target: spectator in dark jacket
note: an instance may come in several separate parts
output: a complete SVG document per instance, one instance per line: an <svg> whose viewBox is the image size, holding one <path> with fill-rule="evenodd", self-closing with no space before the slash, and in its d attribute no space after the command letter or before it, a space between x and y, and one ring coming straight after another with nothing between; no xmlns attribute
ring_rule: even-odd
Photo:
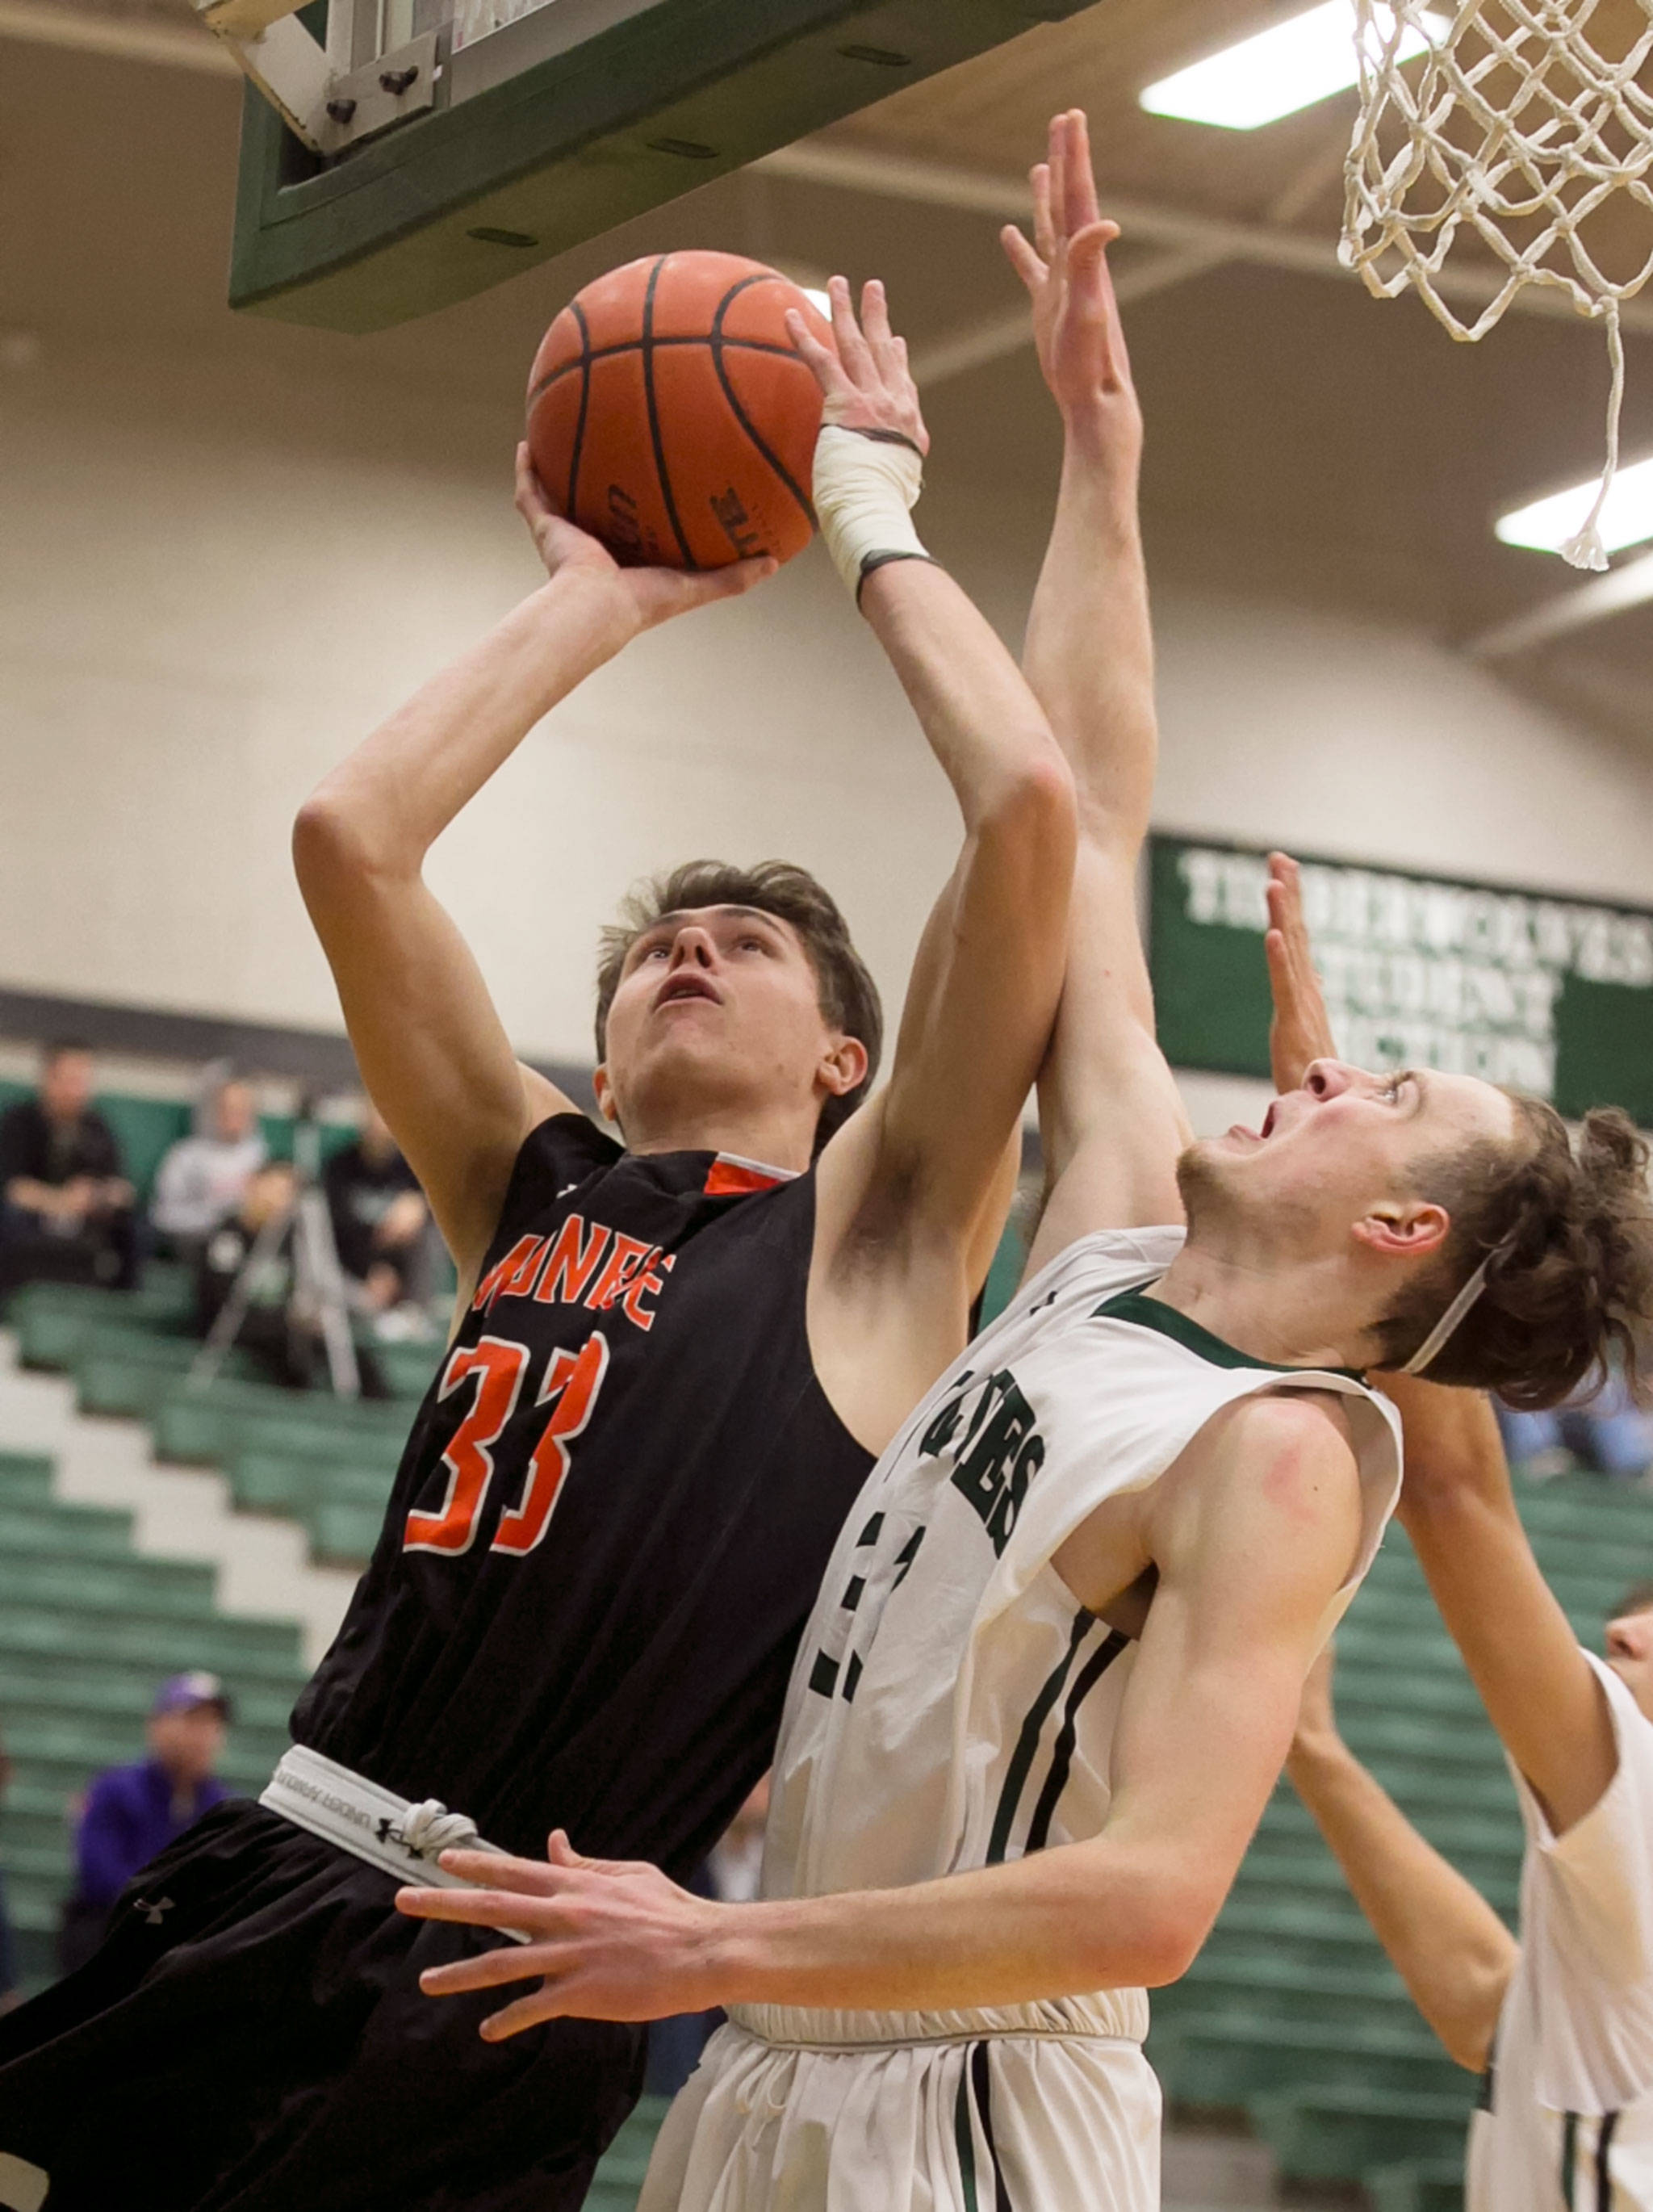
<svg viewBox="0 0 1653 2212"><path fill-rule="evenodd" d="M130 1287L136 1279L137 1253L133 1196L113 1131L92 1105L93 1064L89 1050L77 1043L60 1042L47 1048L38 1096L15 1104L0 1117L0 1288L40 1278Z"/></svg>
<svg viewBox="0 0 1653 2212"><path fill-rule="evenodd" d="M231 1794L215 1772L231 1715L230 1701L216 1675L196 1670L170 1678L157 1693L146 1730L150 1755L141 1762L107 1770L94 1779L88 1792L76 1837L76 1888L65 1911L59 1943L60 1964L66 1973L85 1961L100 1942L112 1906L131 1878L182 1831Z"/></svg>
<svg viewBox="0 0 1653 2212"><path fill-rule="evenodd" d="M376 1314L428 1296L428 1206L417 1181L380 1114L370 1105L357 1138L333 1155L324 1168L324 1181L339 1259L347 1276L360 1285L361 1303Z"/></svg>

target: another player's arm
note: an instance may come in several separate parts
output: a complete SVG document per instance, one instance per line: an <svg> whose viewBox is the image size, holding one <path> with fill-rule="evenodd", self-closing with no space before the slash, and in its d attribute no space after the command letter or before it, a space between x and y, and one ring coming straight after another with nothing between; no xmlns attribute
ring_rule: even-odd
<svg viewBox="0 0 1653 2212"><path fill-rule="evenodd" d="M1382 1381L1401 1411L1406 1436L1406 1474L1399 1511L1440 1611L1505 1749L1537 1796L1554 1832L1565 1832L1595 1807L1618 1771L1618 1750L1606 1695L1559 1603L1544 1579L1516 1508L1502 1442L1488 1399L1395 1374Z"/></svg>
<svg viewBox="0 0 1653 2212"><path fill-rule="evenodd" d="M1604 1693L1561 1607L1542 1577L1515 1507L1502 1443L1490 1403L1481 1395L1396 1375L1383 1381L1402 1414L1407 1470L1400 1511L1445 1622L1461 1650L1500 1738L1559 1832L1571 1826L1595 1806L1617 1771L1617 1749ZM1283 1091L1299 1084L1310 1060L1335 1050L1303 913L1299 874L1293 861L1271 855L1267 948L1273 1006L1271 1049L1275 1084Z"/></svg>
<svg viewBox="0 0 1653 2212"><path fill-rule="evenodd" d="M478 646L431 680L322 782L298 814L294 836L295 864L307 906L331 963L363 1080L423 1186L463 1281L475 1270L491 1236L517 1151L529 1127L571 1104L552 1085L517 1061L471 952L421 873L430 845L553 706L641 631L678 611L741 591L772 564L751 562L703 576L618 568L598 544L549 509L523 447L518 455L517 499L550 577Z"/></svg>
<svg viewBox="0 0 1653 2212"><path fill-rule="evenodd" d="M1014 1177L1011 1148L1055 1009L1060 982L1074 834L1072 781L1042 711L1004 645L951 575L925 560L904 557L867 569L858 598L956 794L965 834L959 860L926 927L906 999L888 1086L828 1145L818 1168L819 1223L811 1291L811 1344L834 1403L859 1434L880 1442L959 1344L968 1297L978 1287ZM921 449L927 441L902 343L890 331L881 287L867 287L861 331L842 279L833 280L836 356L798 325L793 338L822 382L829 424L890 435Z"/></svg>
<svg viewBox="0 0 1653 2212"><path fill-rule="evenodd" d="M1290 1745L1304 1681L1328 1604L1353 1567L1362 1527L1358 1470L1340 1417L1317 1402L1280 1397L1250 1401L1222 1414L1147 1504L1142 1541L1160 1577L1115 1737L1111 1814L1097 1838L902 1889L728 1907L687 1896L653 1868L581 1861L556 1837L549 1863L453 1853L442 1863L488 1890L403 1891L398 1905L422 1917L524 1929L532 1942L432 1972L423 1984L435 1996L545 1977L542 1987L497 2014L484 2032L503 2035L559 2013L632 2019L734 2001L902 2010L984 2006L1175 1980L1188 1968L1218 1911ZM1084 1598L1085 1532L1061 1555L1071 1587Z"/></svg>
<svg viewBox="0 0 1653 2212"><path fill-rule="evenodd" d="M1286 1772L1343 1870L1353 1894L1422 2014L1454 2061L1477 2074L1486 2068L1504 1998L1519 1957L1518 1945L1498 1915L1468 1881L1431 1846L1345 1744L1337 1729L1331 1697L1332 1654L1329 1648L1316 1662L1305 1687Z"/></svg>
<svg viewBox="0 0 1653 2212"><path fill-rule="evenodd" d="M1034 242L1009 228L1003 242L1030 294L1040 363L1064 422L1064 459L1056 513L1029 622L1023 665L1074 773L1080 823L1065 981L1058 1021L1039 1080L1040 1121L1049 1198L1028 1266L1034 1271L1076 1237L1098 1228L1180 1218L1174 1164L1189 1134L1179 1096L1155 1041L1153 1009L1137 912L1137 867L1148 823L1158 750L1152 633L1137 504L1143 426L1105 257L1117 227L1100 218L1083 114L1074 110L1052 121L1048 161L1034 169Z"/></svg>

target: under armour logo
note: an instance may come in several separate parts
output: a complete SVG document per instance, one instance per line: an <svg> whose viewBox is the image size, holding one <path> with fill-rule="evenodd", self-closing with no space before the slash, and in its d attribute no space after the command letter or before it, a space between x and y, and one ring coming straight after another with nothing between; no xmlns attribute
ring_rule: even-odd
<svg viewBox="0 0 1653 2212"><path fill-rule="evenodd" d="M154 1903L141 1898L134 1901L133 1911L143 1914L147 1924L152 1927L161 1927L165 1912L174 1909L174 1901L168 1897L165 1897Z"/></svg>

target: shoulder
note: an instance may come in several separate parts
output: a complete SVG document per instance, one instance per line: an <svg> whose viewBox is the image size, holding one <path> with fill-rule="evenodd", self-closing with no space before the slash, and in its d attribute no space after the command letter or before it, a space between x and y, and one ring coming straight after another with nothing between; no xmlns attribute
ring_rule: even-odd
<svg viewBox="0 0 1653 2212"><path fill-rule="evenodd" d="M93 1779L87 1790L86 1811L87 1814L125 1809L143 1796L150 1771L146 1763L140 1762L106 1769Z"/></svg>
<svg viewBox="0 0 1653 2212"><path fill-rule="evenodd" d="M542 1119L529 1130L519 1151L506 1203L507 1214L514 1203L543 1203L547 1197L559 1194L568 1184L616 1165L626 1157L624 1148L597 1127L586 1115L572 1108Z"/></svg>
<svg viewBox="0 0 1653 2212"><path fill-rule="evenodd" d="M1334 1394L1295 1390L1255 1393L1224 1407L1206 1422L1164 1478L1156 1504L1167 1539L1177 1551L1244 1557L1249 1570L1271 1575L1330 1550L1340 1558L1359 1543L1364 1517L1360 1469L1348 1412Z"/></svg>

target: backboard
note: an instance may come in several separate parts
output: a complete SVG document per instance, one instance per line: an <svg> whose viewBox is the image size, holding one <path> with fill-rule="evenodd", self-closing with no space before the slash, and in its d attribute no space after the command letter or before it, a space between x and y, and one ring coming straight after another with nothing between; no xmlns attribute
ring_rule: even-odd
<svg viewBox="0 0 1653 2212"><path fill-rule="evenodd" d="M1079 13L1088 0L315 0L298 15L288 0L195 0L198 11L235 52L248 76L231 277L232 306L356 333L391 326L468 296L927 76L1047 22Z"/></svg>

